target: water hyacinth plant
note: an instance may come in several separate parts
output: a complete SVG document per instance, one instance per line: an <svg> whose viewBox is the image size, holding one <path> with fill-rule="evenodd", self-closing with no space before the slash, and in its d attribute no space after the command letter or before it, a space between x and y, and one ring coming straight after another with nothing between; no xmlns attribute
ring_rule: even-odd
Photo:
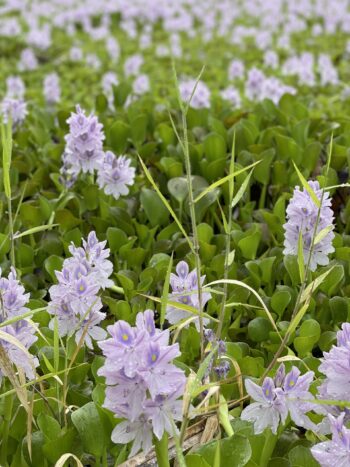
<svg viewBox="0 0 350 467"><path fill-rule="evenodd" d="M62 1L4 0L0 7L0 38L2 81L0 92L0 461L1 467L136 466L328 467L349 465L350 234L349 159L349 110L350 4L347 0L245 1L66 0Z"/></svg>

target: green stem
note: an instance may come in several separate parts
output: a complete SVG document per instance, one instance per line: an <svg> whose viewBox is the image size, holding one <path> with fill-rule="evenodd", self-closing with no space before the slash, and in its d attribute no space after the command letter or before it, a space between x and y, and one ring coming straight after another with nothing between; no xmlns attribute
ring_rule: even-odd
<svg viewBox="0 0 350 467"><path fill-rule="evenodd" d="M8 205L8 210L9 224L9 228L11 247L10 254L11 266L15 267L15 257L14 238L13 225L12 208L11 197L7 197Z"/></svg>
<svg viewBox="0 0 350 467"><path fill-rule="evenodd" d="M202 296L201 273L201 264L199 252L199 244L196 217L195 206L193 194L191 166L188 138L188 133L186 113L182 107L183 144L184 150L184 156L188 189L188 200L189 204L193 239L193 245L195 256L195 261L197 276L198 299L199 305L199 318L200 336L201 358L204 359L204 336L203 317Z"/></svg>
<svg viewBox="0 0 350 467"><path fill-rule="evenodd" d="M155 448L158 465L160 467L170 467L169 459L168 442L168 435L165 431L161 440L158 440L155 436Z"/></svg>
<svg viewBox="0 0 350 467"><path fill-rule="evenodd" d="M5 398L5 408L3 424L2 441L1 445L0 464L2 466L7 466L7 449L9 432L11 424L12 413L14 398L13 393Z"/></svg>
<svg viewBox="0 0 350 467"><path fill-rule="evenodd" d="M259 467L267 467L268 464L270 460L276 445L278 438L278 436L272 433L272 432L269 428L265 439L265 444L260 458Z"/></svg>
<svg viewBox="0 0 350 467"><path fill-rule="evenodd" d="M267 184L264 184L262 188L262 189L259 201L259 209L263 209L265 205L266 196L267 190Z"/></svg>
<svg viewBox="0 0 350 467"><path fill-rule="evenodd" d="M102 467L106 467L108 466L107 459L107 449L105 449L104 453L103 451L102 460Z"/></svg>

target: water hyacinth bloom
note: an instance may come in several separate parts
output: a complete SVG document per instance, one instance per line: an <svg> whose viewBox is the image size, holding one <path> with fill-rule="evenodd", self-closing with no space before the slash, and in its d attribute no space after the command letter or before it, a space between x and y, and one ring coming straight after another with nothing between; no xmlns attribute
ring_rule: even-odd
<svg viewBox="0 0 350 467"><path fill-rule="evenodd" d="M179 87L180 94L182 101L186 104L188 104L191 98L190 107L195 109L208 108L210 107L210 91L204 82L192 79L188 79L180 82Z"/></svg>
<svg viewBox="0 0 350 467"><path fill-rule="evenodd" d="M310 420L306 413L315 409L316 404L310 403L315 397L309 392L309 388L315 374L310 371L301 376L299 369L295 367L286 375L283 363L279 368L274 379L266 376L261 387L250 380L246 380L245 384L247 392L255 402L251 404L242 411L241 419L254 423L254 432L257 434L261 433L268 427L275 434L280 423L284 424L289 413L292 420L299 426L309 429L317 429L316 425Z"/></svg>
<svg viewBox="0 0 350 467"><path fill-rule="evenodd" d="M84 341L88 347L92 349L92 340L100 340L106 338L106 332L99 325L105 317L105 313L101 312L102 302L98 294L100 290L114 284L109 278L113 271L113 264L108 260L109 254L109 249L105 249L106 241L99 242L94 231L90 232L82 247L76 247L73 243L68 249L73 256L64 260L62 271L55 271L59 283L50 287L49 291L51 300L48 306L48 312L57 318L59 335L63 336L75 334L75 339L77 343L85 332ZM53 318L48 326L52 329L55 327Z"/></svg>
<svg viewBox="0 0 350 467"><path fill-rule="evenodd" d="M48 105L57 104L60 100L60 93L61 93L60 89L59 78L57 74L55 73L50 73L45 77L43 85L43 90L44 96L46 101Z"/></svg>
<svg viewBox="0 0 350 467"><path fill-rule="evenodd" d="M25 92L25 85L21 77L17 76L9 76L6 80L6 97L8 97L12 99L16 99L23 100Z"/></svg>
<svg viewBox="0 0 350 467"><path fill-rule="evenodd" d="M117 200L121 195L124 196L128 194L129 190L128 186L132 186L134 184L135 174L135 168L130 166L131 160L123 156L116 157L110 150L105 153L104 159L98 172L97 181L98 186L108 195L112 195Z"/></svg>
<svg viewBox="0 0 350 467"><path fill-rule="evenodd" d="M143 65L144 61L143 57L139 54L135 54L127 58L127 59L124 64L124 71L125 77L135 76L139 74L141 66Z"/></svg>
<svg viewBox="0 0 350 467"><path fill-rule="evenodd" d="M66 142L65 155L65 163L70 165L69 173L77 175L82 171L84 173L92 173L99 168L103 160L104 155L103 150L103 141L105 138L103 131L103 125L99 123L97 117L91 114L87 117L79 105L76 108L76 113L72 113L70 117L67 121L70 131L65 137Z"/></svg>
<svg viewBox="0 0 350 467"><path fill-rule="evenodd" d="M116 39L114 37L110 36L106 39L106 49L112 61L118 61L118 60L120 56L120 46Z"/></svg>
<svg viewBox="0 0 350 467"><path fill-rule="evenodd" d="M328 255L334 251L332 241L334 237L333 228L333 212L331 208L331 199L328 192L324 192L320 212L319 220L317 228L318 208L305 188L301 191L297 185L287 208L287 221L283 226L285 231L284 250L285 255L298 255L298 238L301 231L303 242L303 253L305 264L307 264L311 253L310 264L310 270L314 271L318 265L326 266L329 262ZM312 240L316 229L316 236L324 229L330 229L326 235L311 250ZM310 187L321 202L322 192L317 181L308 181Z"/></svg>
<svg viewBox="0 0 350 467"><path fill-rule="evenodd" d="M154 316L152 310L147 310L143 313L138 313L135 327L130 326L127 322L121 320L107 328L111 337L98 344L106 358L104 365L99 369L98 374L105 377L107 386L104 407L112 411L117 418L125 419L114 428L111 438L116 443L128 443L133 441L130 458L141 449L146 453L151 449L153 433L160 440L165 432L173 434L173 420L178 421L182 420L182 401L178 399L183 395L186 379L183 371L178 368L173 364L173 360L180 355L178 344L169 345L169 330L161 331L155 327Z"/></svg>
<svg viewBox="0 0 350 467"><path fill-rule="evenodd" d="M18 65L18 69L21 71L30 71L35 70L38 66L38 62L36 57L35 54L32 49L28 48L25 48L21 53L20 57L20 61Z"/></svg>
<svg viewBox="0 0 350 467"><path fill-rule="evenodd" d="M3 118L4 123L7 123L11 118L13 129L15 129L23 123L27 114L28 114L27 108L27 104L22 100L5 97L1 104L1 111Z"/></svg>
<svg viewBox="0 0 350 467"><path fill-rule="evenodd" d="M239 91L233 86L230 86L220 92L221 97L225 100L229 102L235 108L239 108L241 105L241 99Z"/></svg>
<svg viewBox="0 0 350 467"><path fill-rule="evenodd" d="M245 69L244 64L241 60L235 59L230 64L228 70L228 76L229 80L240 79L244 77L244 75Z"/></svg>
<svg viewBox="0 0 350 467"><path fill-rule="evenodd" d="M149 78L148 76L144 74L140 74L135 80L133 83L132 88L134 93L138 95L142 95L150 91L150 83Z"/></svg>
<svg viewBox="0 0 350 467"><path fill-rule="evenodd" d="M29 300L29 294L26 294L24 288L17 279L15 270L13 267L7 278L1 276L2 272L0 268L0 323L30 311L26 306ZM5 351L11 362L24 371L27 377L31 379L35 377L35 367L38 366L38 360L34 357L30 356L13 343L4 339L0 339L0 345ZM8 334L9 338L16 338L28 350L37 339L35 335L36 329L25 319L21 319L14 323L2 327L1 331ZM0 382L3 375L0 370Z"/></svg>
<svg viewBox="0 0 350 467"><path fill-rule="evenodd" d="M69 53L69 57L71 61L75 62L82 61L83 59L83 52L81 48L76 46L74 46L70 49Z"/></svg>
<svg viewBox="0 0 350 467"><path fill-rule="evenodd" d="M328 416L330 421L332 436L332 440L319 443L311 448L311 452L314 457L322 467L348 467L350 464L350 430L344 426L344 413L343 413L336 418L331 415Z"/></svg>
<svg viewBox="0 0 350 467"><path fill-rule="evenodd" d="M176 267L176 271L177 275L171 273L170 278L170 284L173 292L169 295L169 301L181 303L196 308L199 312L199 305L198 282L196 270L189 272L189 265L184 261L180 261ZM184 319L192 317L195 317L194 322L198 331L199 327L199 317L194 315L187 311L168 305L166 312L166 318L171 324L175 324ZM202 292L201 298L202 309L210 299L212 295L208 292ZM209 318L203 318L203 325L207 325L209 322ZM201 276L200 281L201 285L203 285L206 276Z"/></svg>
<svg viewBox="0 0 350 467"><path fill-rule="evenodd" d="M262 71L254 67L255 68L249 69L247 81L245 85L245 93L248 99L252 100L256 100L260 98L262 87L265 80L265 76Z"/></svg>
<svg viewBox="0 0 350 467"><path fill-rule="evenodd" d="M111 72L107 72L103 75L101 83L103 91L107 98L109 107L112 111L114 108L114 99L113 86L118 86L119 82L117 75L113 72L109 71Z"/></svg>
<svg viewBox="0 0 350 467"><path fill-rule="evenodd" d="M320 399L349 400L350 388L350 323L343 323L342 330L337 332L337 345L332 347L329 352L324 352L323 358L319 367L319 371L327 376L319 388ZM334 412L334 406L327 406L330 412Z"/></svg>

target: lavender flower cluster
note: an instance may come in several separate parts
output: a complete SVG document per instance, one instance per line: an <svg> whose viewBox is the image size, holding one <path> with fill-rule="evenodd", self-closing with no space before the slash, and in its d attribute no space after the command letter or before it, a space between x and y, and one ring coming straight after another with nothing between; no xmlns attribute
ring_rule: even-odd
<svg viewBox="0 0 350 467"><path fill-rule="evenodd" d="M128 443L133 441L130 457L134 455L141 449L146 453L151 449L153 433L160 440L165 432L172 435L174 431L174 421L182 421L182 403L178 398L183 395L186 380L184 372L174 365L173 360L180 355L178 344L169 345L169 330L162 331L155 328L154 317L152 310L147 310L143 313L138 313L135 327L131 327L127 322L121 320L107 328L111 337L98 344L106 358L104 365L99 369L98 374L105 377L107 386L104 406L113 412L117 418L126 419L115 426L112 435L112 440L116 443Z"/></svg>
<svg viewBox="0 0 350 467"><path fill-rule="evenodd" d="M113 264L108 260L109 254L109 249L105 249L106 241L99 242L94 231L88 234L87 240L83 240L83 247L75 247L73 243L69 248L72 257L64 260L62 271L55 271L59 283L50 287L49 291L51 300L48 306L48 312L57 318L59 335L63 336L75 334L77 344L82 337L88 347L92 349L92 340L101 340L106 337L106 333L99 325L105 317L105 313L101 312L102 302L98 294L100 290L110 286L114 284L109 278L113 271ZM55 317L50 322L49 327L54 330L55 322Z"/></svg>
<svg viewBox="0 0 350 467"><path fill-rule="evenodd" d="M24 99L25 90L25 86L23 80L18 76L9 76L6 81L7 92L1 104L1 113L3 118L4 124L11 120L13 129L14 130L20 126L23 122L28 112L27 109L27 105Z"/></svg>
<svg viewBox="0 0 350 467"><path fill-rule="evenodd" d="M317 427L305 413L318 409L317 405L313 403L314 397L309 390L310 385L314 377L314 373L310 371L303 375L300 375L300 370L294 366L290 372L286 375L284 363L279 368L274 378L266 377L263 382L261 387L250 380L246 380L245 384L247 392L252 398L256 402L252 403L242 411L241 419L254 423L254 430L256 434L262 433L266 428L270 428L273 433L276 434L278 426L285 423L289 414L297 426L317 431Z"/></svg>
<svg viewBox="0 0 350 467"><path fill-rule="evenodd" d="M309 185L319 200L322 201L320 210L313 200L310 194L305 188L301 191L297 185L287 208L287 221L284 225L285 234L284 247L284 255L298 255L298 242L300 233L302 234L303 246L303 255L305 263L307 264L310 256L310 270L314 271L318 265L327 265L329 261L328 255L334 251L332 241L334 237L333 228L333 212L331 208L331 199L328 192L322 194L318 181L308 181ZM321 231L325 231L326 235L319 241L315 243L315 238ZM328 232L323 229L330 229Z"/></svg>
<svg viewBox="0 0 350 467"><path fill-rule="evenodd" d="M200 307L198 288L198 278L196 270L189 271L189 265L184 261L180 261L176 267L176 274L171 273L170 278L170 284L173 292L169 296L169 301L190 306L199 311ZM192 317L197 330L199 329L199 317L192 314L188 311L177 308L171 304L167 306L166 317L171 324L175 324L187 318ZM202 292L201 297L201 302L202 310L211 297L211 294L208 292ZM206 326L209 322L209 318L203 318L203 325ZM203 285L205 280L205 276L201 276L200 281L201 285Z"/></svg>
<svg viewBox="0 0 350 467"><path fill-rule="evenodd" d="M93 174L97 170L97 182L99 186L107 194L112 194L116 200L121 195L125 195L129 193L128 187L134 183L135 172L135 168L130 167L130 161L124 156L116 157L111 151L103 152L103 141L105 138L103 131L103 126L93 114L86 116L84 111L77 105L76 113L72 113L70 117L67 121L70 131L65 137L66 145L64 153L62 157L63 163L62 167L60 171L62 181L67 187L71 187L75 182L80 172Z"/></svg>
<svg viewBox="0 0 350 467"><path fill-rule="evenodd" d="M2 272L0 268L0 322L2 323L12 318L19 317L30 310L25 306L29 300L29 294L26 294L24 288L17 279L15 268L12 268L7 278L1 276ZM33 356L29 357L29 354L25 352L14 343L4 339L0 339L0 345L5 351L10 360L19 368L23 370L27 377L31 379L35 378L35 368L39 364L37 358ZM22 345L25 349L29 349L37 339L35 334L36 330L34 326L26 319L19 319L17 322L0 327L1 331L7 334L10 338L16 338ZM0 370L0 382L3 375Z"/></svg>

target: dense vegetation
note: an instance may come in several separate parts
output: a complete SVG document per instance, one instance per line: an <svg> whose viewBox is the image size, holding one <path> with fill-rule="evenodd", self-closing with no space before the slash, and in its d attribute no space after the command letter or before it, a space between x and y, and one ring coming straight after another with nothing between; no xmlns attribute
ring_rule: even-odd
<svg viewBox="0 0 350 467"><path fill-rule="evenodd" d="M250 1L138 0L61 1L5 0L0 7L1 125L0 221L0 466L8 466L123 465L271 467L349 466L350 350L350 246L349 149L350 3L346 0Z"/></svg>

